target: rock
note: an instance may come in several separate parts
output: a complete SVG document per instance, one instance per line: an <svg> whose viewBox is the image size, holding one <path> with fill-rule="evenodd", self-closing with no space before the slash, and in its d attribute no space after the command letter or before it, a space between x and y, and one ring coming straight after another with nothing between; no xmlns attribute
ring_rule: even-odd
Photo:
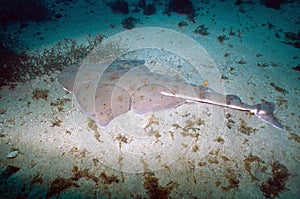
<svg viewBox="0 0 300 199"><path fill-rule="evenodd" d="M55 15L56 20L57 19L62 17L63 16L59 13Z"/></svg>

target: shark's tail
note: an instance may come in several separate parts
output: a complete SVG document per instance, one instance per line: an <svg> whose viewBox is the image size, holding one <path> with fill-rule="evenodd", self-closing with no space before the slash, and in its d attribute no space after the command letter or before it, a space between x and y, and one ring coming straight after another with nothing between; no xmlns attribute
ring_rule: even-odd
<svg viewBox="0 0 300 199"><path fill-rule="evenodd" d="M266 102L262 103L255 105L255 110L250 112L253 112L257 117L266 122L269 123L275 127L280 129L284 129L283 125L277 121L273 115L273 113L275 109L275 105L273 103L269 102Z"/></svg>

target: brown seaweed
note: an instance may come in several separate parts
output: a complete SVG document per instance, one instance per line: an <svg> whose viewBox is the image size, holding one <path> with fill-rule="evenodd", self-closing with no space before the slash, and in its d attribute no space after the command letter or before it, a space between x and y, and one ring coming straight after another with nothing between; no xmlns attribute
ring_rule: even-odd
<svg viewBox="0 0 300 199"><path fill-rule="evenodd" d="M239 120L240 124L239 128L237 129L242 133L248 135L254 134L257 130L257 129L247 125L247 124L244 120L240 118Z"/></svg>
<svg viewBox="0 0 300 199"><path fill-rule="evenodd" d="M8 165L5 170L1 173L0 178L1 179L6 179L10 177L12 175L20 170L20 168L18 167L13 166L9 165Z"/></svg>
<svg viewBox="0 0 300 199"><path fill-rule="evenodd" d="M277 161L276 161L272 163L272 177L267 180L267 182L263 182L260 186L260 190L263 192L264 196L268 198L272 198L279 197L279 194L281 191L288 190L286 187L286 181L287 181L289 176L291 175L286 167L282 164Z"/></svg>
<svg viewBox="0 0 300 199"><path fill-rule="evenodd" d="M104 173L106 172L102 172L100 175L100 178L104 184L109 184L109 185L113 183L119 183L119 178L118 180L117 176L113 175L108 175Z"/></svg>
<svg viewBox="0 0 300 199"><path fill-rule="evenodd" d="M155 177L154 173L145 173L144 176L144 187L147 191L148 195L149 195L150 199L168 199L169 197L170 192L177 186L177 183L173 181L170 181L165 187L160 185L159 183L159 179L156 177Z"/></svg>
<svg viewBox="0 0 300 199"><path fill-rule="evenodd" d="M74 187L78 187L80 186L73 182L71 178L66 179L64 178L58 177L53 181L52 182L49 189L46 195L46 198L49 198L60 193L65 190L73 186Z"/></svg>
<svg viewBox="0 0 300 199"><path fill-rule="evenodd" d="M248 172L250 176L252 181L258 181L258 177L257 179L251 171L251 164L254 162L260 163L264 163L264 161L260 160L262 159L257 156L253 156L251 153L249 156L245 156L244 163L244 167L247 172Z"/></svg>
<svg viewBox="0 0 300 199"><path fill-rule="evenodd" d="M47 101L49 93L49 90L45 89L37 88L36 87L32 93L33 97L32 95L32 98L37 100L39 99L43 99Z"/></svg>

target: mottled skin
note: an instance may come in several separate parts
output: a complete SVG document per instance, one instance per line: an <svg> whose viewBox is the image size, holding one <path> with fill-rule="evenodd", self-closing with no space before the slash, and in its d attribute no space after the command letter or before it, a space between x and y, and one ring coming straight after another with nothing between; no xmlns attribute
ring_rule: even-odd
<svg viewBox="0 0 300 199"><path fill-rule="evenodd" d="M184 80L154 73L149 70L144 64L144 60L117 60L104 69L100 67L96 68L80 67L75 65L68 68L61 72L58 76L58 80L64 89L74 93L78 102L87 115L97 123L102 126L108 125L111 120L118 116L127 112L132 109L139 114L144 114L153 111L158 111L166 109L175 108L187 102L202 103L206 103L254 113L257 117L279 129L283 129L283 126L274 118L273 113L275 108L273 103L266 102L255 105L249 105L242 102L238 96L232 95L223 95L212 90L212 89L187 83Z"/></svg>

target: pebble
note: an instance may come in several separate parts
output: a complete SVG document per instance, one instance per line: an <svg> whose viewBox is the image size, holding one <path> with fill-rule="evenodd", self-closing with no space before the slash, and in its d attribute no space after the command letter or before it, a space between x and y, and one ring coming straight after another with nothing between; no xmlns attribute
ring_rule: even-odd
<svg viewBox="0 0 300 199"><path fill-rule="evenodd" d="M4 114L8 111L7 110L6 108L0 108L0 114Z"/></svg>
<svg viewBox="0 0 300 199"><path fill-rule="evenodd" d="M12 159L16 157L17 157L17 156L19 152L16 150L17 151L12 151L7 154L6 158L8 159Z"/></svg>

